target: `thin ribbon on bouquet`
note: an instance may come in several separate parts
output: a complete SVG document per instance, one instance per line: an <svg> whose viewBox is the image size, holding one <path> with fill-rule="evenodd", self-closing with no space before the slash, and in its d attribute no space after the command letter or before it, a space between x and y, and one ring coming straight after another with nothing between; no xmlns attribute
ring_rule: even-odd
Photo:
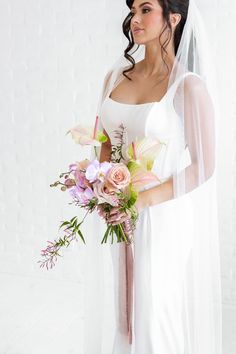
<svg viewBox="0 0 236 354"><path fill-rule="evenodd" d="M123 334L128 337L129 344L132 345L133 329L132 319L133 311L133 294L134 288L133 290L134 282L134 263L133 246L133 242L127 243L123 242L120 246L120 262L119 266L120 272L120 283L119 285L120 289L119 304L120 308L119 309L119 313L120 329Z"/></svg>

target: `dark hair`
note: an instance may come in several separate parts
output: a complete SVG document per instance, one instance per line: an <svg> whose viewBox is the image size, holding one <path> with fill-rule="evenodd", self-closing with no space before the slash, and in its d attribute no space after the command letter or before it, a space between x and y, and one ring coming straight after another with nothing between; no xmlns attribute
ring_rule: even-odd
<svg viewBox="0 0 236 354"><path fill-rule="evenodd" d="M167 54L166 47L170 41L172 36L172 28L169 19L169 13L178 13L181 15L181 19L175 29L174 36L174 50L176 55L179 45L183 31L187 16L189 3L189 0L157 0L162 8L163 12L163 17L166 22L163 28L159 37L159 42L161 46L161 55L164 62L167 67L169 73L169 68L165 61L163 57L163 51ZM128 47L124 50L124 55L127 60L131 62L132 66L130 68L123 71L123 75L130 80L133 80L124 73L131 71L135 66L135 61L133 57L129 53L134 46L135 45L130 28L130 22L131 24L132 15L130 11L125 19L122 24L123 33L129 41ZM169 32L170 34L167 40L162 44L160 40L163 34L168 27L170 30ZM133 5L134 0L126 0L127 6L131 9L132 3ZM138 44L137 50L139 48Z"/></svg>

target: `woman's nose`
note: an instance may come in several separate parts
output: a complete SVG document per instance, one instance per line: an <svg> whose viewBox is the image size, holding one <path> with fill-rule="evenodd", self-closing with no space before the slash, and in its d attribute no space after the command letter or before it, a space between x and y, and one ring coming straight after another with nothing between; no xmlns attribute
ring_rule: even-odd
<svg viewBox="0 0 236 354"><path fill-rule="evenodd" d="M138 14L134 14L132 18L132 23L134 23L132 24L137 23L135 24L140 23L140 16Z"/></svg>

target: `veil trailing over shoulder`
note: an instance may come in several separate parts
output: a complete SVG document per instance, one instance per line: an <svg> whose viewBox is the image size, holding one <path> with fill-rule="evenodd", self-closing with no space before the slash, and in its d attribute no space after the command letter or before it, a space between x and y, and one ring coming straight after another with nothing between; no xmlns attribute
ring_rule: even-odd
<svg viewBox="0 0 236 354"><path fill-rule="evenodd" d="M199 0L190 0L187 18L179 46L169 78L167 96L172 87L176 88L173 100L174 107L178 115L182 130L180 148L176 150L176 166L172 176L173 182L173 201L178 202L181 209L181 203L186 197L190 199L193 212L193 229L189 230L192 241L192 248L184 283L184 304L185 354L222 354L222 322L219 238L218 231L217 184L218 157L217 152L219 113L217 97L217 89L216 74L213 64L212 51L210 39L210 14L214 7L213 0L209 0L211 6L208 12L209 6ZM88 241L86 252L84 307L84 354L113 354L111 350L115 327L113 307L114 297L114 274L111 259L111 248L117 246L109 244L100 245L105 226L96 214L92 216L94 234ZM96 115L100 118L101 107L105 99L124 78L122 71L131 65L122 54L119 59L114 63L106 74L99 99ZM145 46L141 45L131 53L136 63L143 59L145 55ZM168 115L172 107L165 105ZM99 130L104 129L99 119ZM93 150L90 158L95 157ZM131 349L126 353L132 353Z"/></svg>

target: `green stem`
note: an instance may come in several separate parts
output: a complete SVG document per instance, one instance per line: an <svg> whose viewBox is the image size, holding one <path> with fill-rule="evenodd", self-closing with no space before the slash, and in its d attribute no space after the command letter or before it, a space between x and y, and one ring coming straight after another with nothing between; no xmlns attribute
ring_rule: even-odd
<svg viewBox="0 0 236 354"><path fill-rule="evenodd" d="M122 224L118 224L119 230L120 228L121 233L124 238L126 243L128 243L128 241L124 232L123 227L122 229Z"/></svg>
<svg viewBox="0 0 236 354"><path fill-rule="evenodd" d="M97 146L94 146L94 150L96 158L98 158L96 147Z"/></svg>

